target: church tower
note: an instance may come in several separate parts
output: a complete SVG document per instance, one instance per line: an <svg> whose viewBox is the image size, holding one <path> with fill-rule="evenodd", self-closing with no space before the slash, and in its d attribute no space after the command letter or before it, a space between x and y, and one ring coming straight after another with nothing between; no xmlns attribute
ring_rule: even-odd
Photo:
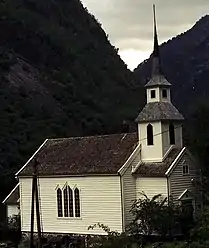
<svg viewBox="0 0 209 248"><path fill-rule="evenodd" d="M170 91L171 85L166 79L162 71L160 60L160 55L158 41L157 29L155 11L155 6L153 6L154 14L154 49L152 59L152 71L151 78L145 86L146 92L147 103L141 112L136 119L136 121L138 124L138 129L139 143L141 143L141 160L145 162L162 162L168 152L174 147L182 148L183 144L182 137L182 122L184 118L174 106L171 102L171 95Z"/></svg>

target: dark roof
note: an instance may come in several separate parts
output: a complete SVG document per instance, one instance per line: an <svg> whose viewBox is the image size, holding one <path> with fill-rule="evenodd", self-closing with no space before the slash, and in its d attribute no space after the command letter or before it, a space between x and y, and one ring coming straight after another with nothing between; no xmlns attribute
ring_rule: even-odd
<svg viewBox="0 0 209 248"><path fill-rule="evenodd" d="M163 74L155 74L155 76L154 74L145 86L146 87L161 86L165 86L167 87L172 85L167 81L167 80ZM158 63L159 63L157 60L156 62L154 57L153 60L153 64ZM154 65L153 66L154 68ZM155 66L156 68L156 65Z"/></svg>
<svg viewBox="0 0 209 248"><path fill-rule="evenodd" d="M142 177L164 177L166 172L171 165L172 163L178 155L180 153L181 149L173 148L163 162L145 162L141 164L135 173L136 174Z"/></svg>
<svg viewBox="0 0 209 248"><path fill-rule="evenodd" d="M99 136L66 138L60 139L49 139L45 144L24 169L20 172L20 176L31 176L32 174L34 161L38 160L38 171L39 175L68 175L91 174L116 174L134 150L137 144L137 133L129 133L127 134L116 134Z"/></svg>
<svg viewBox="0 0 209 248"><path fill-rule="evenodd" d="M19 203L17 203L19 199L19 185L18 183L15 187L5 199L3 202L4 204L11 205L15 205Z"/></svg>
<svg viewBox="0 0 209 248"><path fill-rule="evenodd" d="M184 118L174 106L172 103L168 102L152 102L145 105L145 106L136 119L136 122L159 121L157 120L183 120Z"/></svg>

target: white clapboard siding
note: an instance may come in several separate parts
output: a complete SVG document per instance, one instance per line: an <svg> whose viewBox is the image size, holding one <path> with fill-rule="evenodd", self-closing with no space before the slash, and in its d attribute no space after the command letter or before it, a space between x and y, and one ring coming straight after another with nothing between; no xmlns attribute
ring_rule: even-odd
<svg viewBox="0 0 209 248"><path fill-rule="evenodd" d="M192 184L192 179L199 180L200 178L198 165L194 163L194 161L188 156L187 151L180 160L173 171L172 172L169 178L169 182L170 194L175 202L178 202L178 199L181 194L187 189L195 195L197 194L196 200L197 198L197 204L201 204L198 201L198 196L200 196L200 192L197 192L197 188ZM187 175L183 175L183 165L188 165L189 167L189 174Z"/></svg>
<svg viewBox="0 0 209 248"><path fill-rule="evenodd" d="M7 205L7 217L11 217L19 214L19 209L18 205Z"/></svg>
<svg viewBox="0 0 209 248"><path fill-rule="evenodd" d="M124 217L124 221L125 227L127 227L133 219L133 215L130 212L134 200L136 200L136 182L135 178L132 174L132 168L136 168L137 165L140 161L140 156L138 153L137 155L130 165L129 166L126 171L123 175L122 177L122 181L123 187L122 185L123 193L123 199Z"/></svg>
<svg viewBox="0 0 209 248"><path fill-rule="evenodd" d="M101 229L97 228L93 230L88 230L88 226L99 222L111 228L109 229L121 232L122 230L122 218L121 197L120 176L89 176L87 177L70 177L66 178L62 177L58 178L39 178L40 185L41 211L41 216L43 228L43 232L52 233L63 233L86 234L105 234ZM56 189L58 185L63 188L66 183L72 188L78 187L80 191L81 205L81 218L57 218L57 208ZM31 194L31 179L27 178L20 178L21 196L20 194L21 219L22 231L30 231Z"/></svg>
<svg viewBox="0 0 209 248"><path fill-rule="evenodd" d="M158 194L160 194L164 197L168 197L167 184L167 179L165 178L152 178L138 177L136 180L136 195L137 199L141 198L142 196L140 193L144 192L150 199L154 196Z"/></svg>

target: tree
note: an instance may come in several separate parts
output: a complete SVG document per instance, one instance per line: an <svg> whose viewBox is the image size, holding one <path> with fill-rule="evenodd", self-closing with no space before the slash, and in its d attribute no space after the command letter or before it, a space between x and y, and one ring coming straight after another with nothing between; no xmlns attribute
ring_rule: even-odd
<svg viewBox="0 0 209 248"><path fill-rule="evenodd" d="M137 236L140 235L144 235L148 236L150 235L157 234L161 236L172 236L178 230L182 223L183 217L181 207L173 203L172 199L170 199L169 204L167 198L163 198L160 194L153 196L150 200L145 193L141 193L142 197L133 203L131 210L131 212L134 216L134 220L130 225L129 229L132 234Z"/></svg>

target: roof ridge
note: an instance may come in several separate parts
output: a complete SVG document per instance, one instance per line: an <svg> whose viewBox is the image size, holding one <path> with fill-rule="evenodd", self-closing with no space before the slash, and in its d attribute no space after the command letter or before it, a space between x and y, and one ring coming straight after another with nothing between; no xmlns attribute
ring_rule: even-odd
<svg viewBox="0 0 209 248"><path fill-rule="evenodd" d="M99 137L104 137L113 136L120 135L124 137L124 139L127 135L131 134L135 134L138 132L133 132L129 133L119 133L111 134L97 135L81 136L75 136L60 138L48 138L48 141L58 141L73 139L82 139L86 138L84 139Z"/></svg>

